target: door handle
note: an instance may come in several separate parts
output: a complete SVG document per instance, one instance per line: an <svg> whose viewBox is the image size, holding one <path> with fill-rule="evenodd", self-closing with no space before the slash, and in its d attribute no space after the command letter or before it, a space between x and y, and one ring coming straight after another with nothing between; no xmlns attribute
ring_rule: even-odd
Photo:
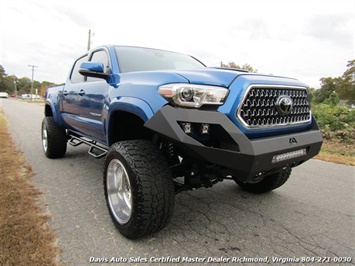
<svg viewBox="0 0 355 266"><path fill-rule="evenodd" d="M64 96L67 96L68 95L68 91L66 90L64 90L63 93Z"/></svg>
<svg viewBox="0 0 355 266"><path fill-rule="evenodd" d="M81 96L85 95L85 91L82 89L81 89L78 94Z"/></svg>

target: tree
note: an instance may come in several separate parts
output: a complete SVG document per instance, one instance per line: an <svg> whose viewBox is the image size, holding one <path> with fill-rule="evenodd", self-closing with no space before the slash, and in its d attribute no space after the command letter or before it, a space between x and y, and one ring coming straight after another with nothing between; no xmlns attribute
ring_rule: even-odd
<svg viewBox="0 0 355 266"><path fill-rule="evenodd" d="M7 87L6 89L5 78L8 75L5 72L5 70L1 64L0 67L0 91L6 91Z"/></svg>
<svg viewBox="0 0 355 266"><path fill-rule="evenodd" d="M319 103L323 102L327 99L328 99L331 94L336 91L337 78L334 78L328 77L326 78L321 78L320 80L321 84L321 88L318 90L314 92L313 96L314 102Z"/></svg>
<svg viewBox="0 0 355 266"><path fill-rule="evenodd" d="M30 93L31 83L31 79L30 79L26 77L23 77L19 79L17 85L17 89L18 87L19 94L28 94Z"/></svg>
<svg viewBox="0 0 355 266"><path fill-rule="evenodd" d="M1 64L0 66L0 79L1 79L6 76L5 70Z"/></svg>
<svg viewBox="0 0 355 266"><path fill-rule="evenodd" d="M308 89L309 93L309 99L312 103L314 100L314 96L316 92L316 89L312 87L311 87Z"/></svg>
<svg viewBox="0 0 355 266"><path fill-rule="evenodd" d="M241 69L247 70L252 73L257 73L257 69L253 70L255 69L249 64L246 63L242 65Z"/></svg>
<svg viewBox="0 0 355 266"><path fill-rule="evenodd" d="M329 97L323 102L329 105L334 106L338 105L340 101L340 99L337 93L335 91L333 92L329 95Z"/></svg>
<svg viewBox="0 0 355 266"><path fill-rule="evenodd" d="M43 96L48 88L48 87L55 86L56 84L52 82L47 81L43 81L40 88L39 87L38 94L41 96Z"/></svg>
<svg viewBox="0 0 355 266"><path fill-rule="evenodd" d="M11 76L6 76L4 79L4 85L5 89L4 91L11 95L12 94L15 92L15 82L17 82L18 78L14 75L9 75Z"/></svg>
<svg viewBox="0 0 355 266"><path fill-rule="evenodd" d="M340 98L343 99L355 101L355 60L351 60L350 62L349 60L347 66L348 68L344 73L342 77L342 81L339 85L337 89L337 93L338 93Z"/></svg>
<svg viewBox="0 0 355 266"><path fill-rule="evenodd" d="M36 94L36 90L37 88L37 93L39 93L42 86L41 82L34 80L33 83L33 89L32 93L35 94Z"/></svg>
<svg viewBox="0 0 355 266"><path fill-rule="evenodd" d="M347 65L348 69L344 72L343 77L346 80L350 82L354 85L355 85L355 58L354 60L350 60Z"/></svg>
<svg viewBox="0 0 355 266"><path fill-rule="evenodd" d="M251 65L246 63L241 66L236 64L235 62L231 61L227 64L223 64L225 63L221 62L221 67L231 68L240 69L246 70L252 73L256 73L257 71L257 69L254 70L254 69Z"/></svg>
<svg viewBox="0 0 355 266"><path fill-rule="evenodd" d="M0 66L0 91L2 92L6 92L9 94L13 94L15 91L15 86L18 93L18 95L24 94L28 94L30 93L31 85L31 79L30 79L26 77L18 78L14 75L7 75L3 66L1 64ZM34 93L36 92L35 89L38 89L38 94L43 96L48 87L56 85L56 84L52 82L46 81L41 82L34 80L33 83Z"/></svg>

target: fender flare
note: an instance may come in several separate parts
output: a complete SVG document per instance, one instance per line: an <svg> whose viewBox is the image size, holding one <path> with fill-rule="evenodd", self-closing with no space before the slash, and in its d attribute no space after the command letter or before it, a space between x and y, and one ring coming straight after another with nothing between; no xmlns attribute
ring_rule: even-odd
<svg viewBox="0 0 355 266"><path fill-rule="evenodd" d="M119 97L119 98L112 100L108 110L108 118L110 118L112 113L116 111L122 111L133 114L139 117L145 122L149 120L154 114L153 111L148 103L141 99L132 97Z"/></svg>
<svg viewBox="0 0 355 266"><path fill-rule="evenodd" d="M45 102L45 117L46 115L46 106L50 106L49 107L51 110L53 117L55 121L58 125L61 125L61 122L58 116L58 112L57 111L56 106L50 99L46 99Z"/></svg>
<svg viewBox="0 0 355 266"><path fill-rule="evenodd" d="M148 103L138 98L130 97L120 97L111 101L110 105L106 107L107 109L107 116L104 122L104 126L107 144L111 143L110 142L110 138L109 134L111 126L111 119L114 112L125 112L136 116L140 118L144 123L150 119L154 114L151 108Z"/></svg>

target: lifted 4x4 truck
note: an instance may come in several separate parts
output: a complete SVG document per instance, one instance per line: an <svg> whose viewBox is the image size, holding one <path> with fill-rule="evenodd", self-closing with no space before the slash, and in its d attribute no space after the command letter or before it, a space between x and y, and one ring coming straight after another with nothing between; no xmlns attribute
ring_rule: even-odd
<svg viewBox="0 0 355 266"><path fill-rule="evenodd" d="M174 206L174 195L182 191L210 187L225 179L233 179L241 188L254 193L264 193L282 186L290 176L292 169L318 154L322 143L321 133L311 113L307 86L295 79L251 73L242 70L208 67L193 57L178 53L146 48L112 45L99 47L88 52L75 61L65 84L49 88L46 93L45 116L42 125L42 143L45 155L49 158L61 158L67 153L67 143L73 146L84 144L89 145L89 154L97 158L105 156L103 179L105 195L109 212L115 225L123 236L132 239L142 237L161 230L171 218Z"/></svg>

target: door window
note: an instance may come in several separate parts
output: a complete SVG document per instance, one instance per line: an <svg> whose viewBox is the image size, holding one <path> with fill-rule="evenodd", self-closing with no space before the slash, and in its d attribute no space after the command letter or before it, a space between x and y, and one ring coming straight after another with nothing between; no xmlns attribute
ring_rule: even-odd
<svg viewBox="0 0 355 266"><path fill-rule="evenodd" d="M81 63L87 61L87 55L84 56L80 58L76 61L72 70L71 77L70 76L71 83L77 83L84 82L85 78L84 76L79 73L79 70Z"/></svg>

